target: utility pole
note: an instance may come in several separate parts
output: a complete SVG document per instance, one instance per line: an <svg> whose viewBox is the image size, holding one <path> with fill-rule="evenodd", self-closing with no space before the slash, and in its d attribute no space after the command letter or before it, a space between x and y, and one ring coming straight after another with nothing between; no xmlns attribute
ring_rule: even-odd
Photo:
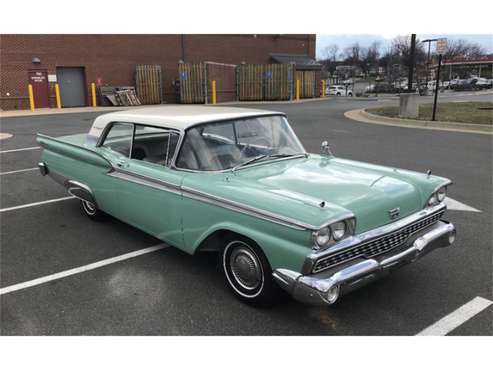
<svg viewBox="0 0 493 370"><path fill-rule="evenodd" d="M433 107L432 121L435 121L436 119L436 112L438 93L439 87L439 83L441 66L442 58L442 54L439 54L438 60L438 64L436 77L435 88L434 102Z"/></svg>
<svg viewBox="0 0 493 370"><path fill-rule="evenodd" d="M416 38L416 34L412 34L411 37L410 59L409 61L408 82L408 92L411 93L412 91L412 85L414 69L415 61L415 54Z"/></svg>
<svg viewBox="0 0 493 370"><path fill-rule="evenodd" d="M435 89L434 102L433 106L432 121L436 121L436 114L437 102L439 86L440 76L441 67L442 59L442 55L446 52L447 46L447 38L437 39L437 43L438 63L436 76Z"/></svg>

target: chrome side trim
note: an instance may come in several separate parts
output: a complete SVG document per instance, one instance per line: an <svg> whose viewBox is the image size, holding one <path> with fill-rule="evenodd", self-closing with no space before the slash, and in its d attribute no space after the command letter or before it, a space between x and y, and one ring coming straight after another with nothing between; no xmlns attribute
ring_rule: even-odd
<svg viewBox="0 0 493 370"><path fill-rule="evenodd" d="M107 175L113 177L145 186L173 193L173 194L182 195L179 185L172 184L167 182L150 177L141 175L133 172L124 170L119 168L114 168L113 171L107 173Z"/></svg>
<svg viewBox="0 0 493 370"><path fill-rule="evenodd" d="M298 230L312 230L317 227L297 220L286 217L266 211L262 210L223 198L205 193L186 187L182 187L183 195L188 198L193 199L224 208L272 222Z"/></svg>
<svg viewBox="0 0 493 370"><path fill-rule="evenodd" d="M298 230L314 230L318 228L317 226L304 223L300 221L256 208L220 197L195 190L191 188L180 186L161 180L142 175L129 171L114 167L113 171L108 172L107 175L127 181L180 195L185 197L224 208L285 226Z"/></svg>
<svg viewBox="0 0 493 370"><path fill-rule="evenodd" d="M302 273L307 274L311 272L317 260L336 253L343 250L351 248L363 243L383 236L396 231L419 220L440 212L446 209L445 204L441 203L439 205L424 209L395 222L391 223L345 239L334 245L326 249L314 252L308 255L303 266Z"/></svg>

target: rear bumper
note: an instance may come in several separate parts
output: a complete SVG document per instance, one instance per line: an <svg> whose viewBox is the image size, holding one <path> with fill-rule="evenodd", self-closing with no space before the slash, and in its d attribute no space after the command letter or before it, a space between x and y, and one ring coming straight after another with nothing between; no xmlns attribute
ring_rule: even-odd
<svg viewBox="0 0 493 370"><path fill-rule="evenodd" d="M405 248L399 248L396 252L369 259L359 259L354 262L326 271L315 274L304 275L287 269L277 269L273 272L273 276L280 286L296 299L306 303L315 304L332 304L341 296L370 282L401 266L415 261L435 249L450 246L455 240L455 228L453 224L444 221L440 221L414 237Z"/></svg>

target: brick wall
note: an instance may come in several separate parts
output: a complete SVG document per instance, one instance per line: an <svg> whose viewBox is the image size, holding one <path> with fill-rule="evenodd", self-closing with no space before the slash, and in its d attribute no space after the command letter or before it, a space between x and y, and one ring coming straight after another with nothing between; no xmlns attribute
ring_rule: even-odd
<svg viewBox="0 0 493 370"><path fill-rule="evenodd" d="M253 63L271 63L269 53L287 53L306 54L315 58L315 35L0 35L0 108L5 109L28 109L27 88L28 80L27 71L32 70L47 70L48 74L56 74L56 67L85 67L86 91L90 93L90 83L100 79L104 85L134 85L135 64L157 64L162 66L165 101L176 102L178 97L172 87L172 81L178 77L178 61L183 59L187 62L213 61L217 62L238 64L242 62ZM50 104L54 107L54 84L50 83ZM33 64L32 60L36 57L41 60L41 64Z"/></svg>

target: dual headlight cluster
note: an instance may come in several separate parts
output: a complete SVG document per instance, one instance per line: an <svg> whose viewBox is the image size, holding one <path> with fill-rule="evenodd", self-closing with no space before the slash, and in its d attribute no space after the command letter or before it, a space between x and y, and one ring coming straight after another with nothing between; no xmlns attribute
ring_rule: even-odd
<svg viewBox="0 0 493 370"><path fill-rule="evenodd" d="M442 186L436 191L431 195L427 202L427 206L430 207L437 205L445 200L447 192L447 188L446 186Z"/></svg>
<svg viewBox="0 0 493 370"><path fill-rule="evenodd" d="M314 249L318 250L326 247L354 234L355 224L355 218L349 218L351 219L342 220L323 227L313 233Z"/></svg>

